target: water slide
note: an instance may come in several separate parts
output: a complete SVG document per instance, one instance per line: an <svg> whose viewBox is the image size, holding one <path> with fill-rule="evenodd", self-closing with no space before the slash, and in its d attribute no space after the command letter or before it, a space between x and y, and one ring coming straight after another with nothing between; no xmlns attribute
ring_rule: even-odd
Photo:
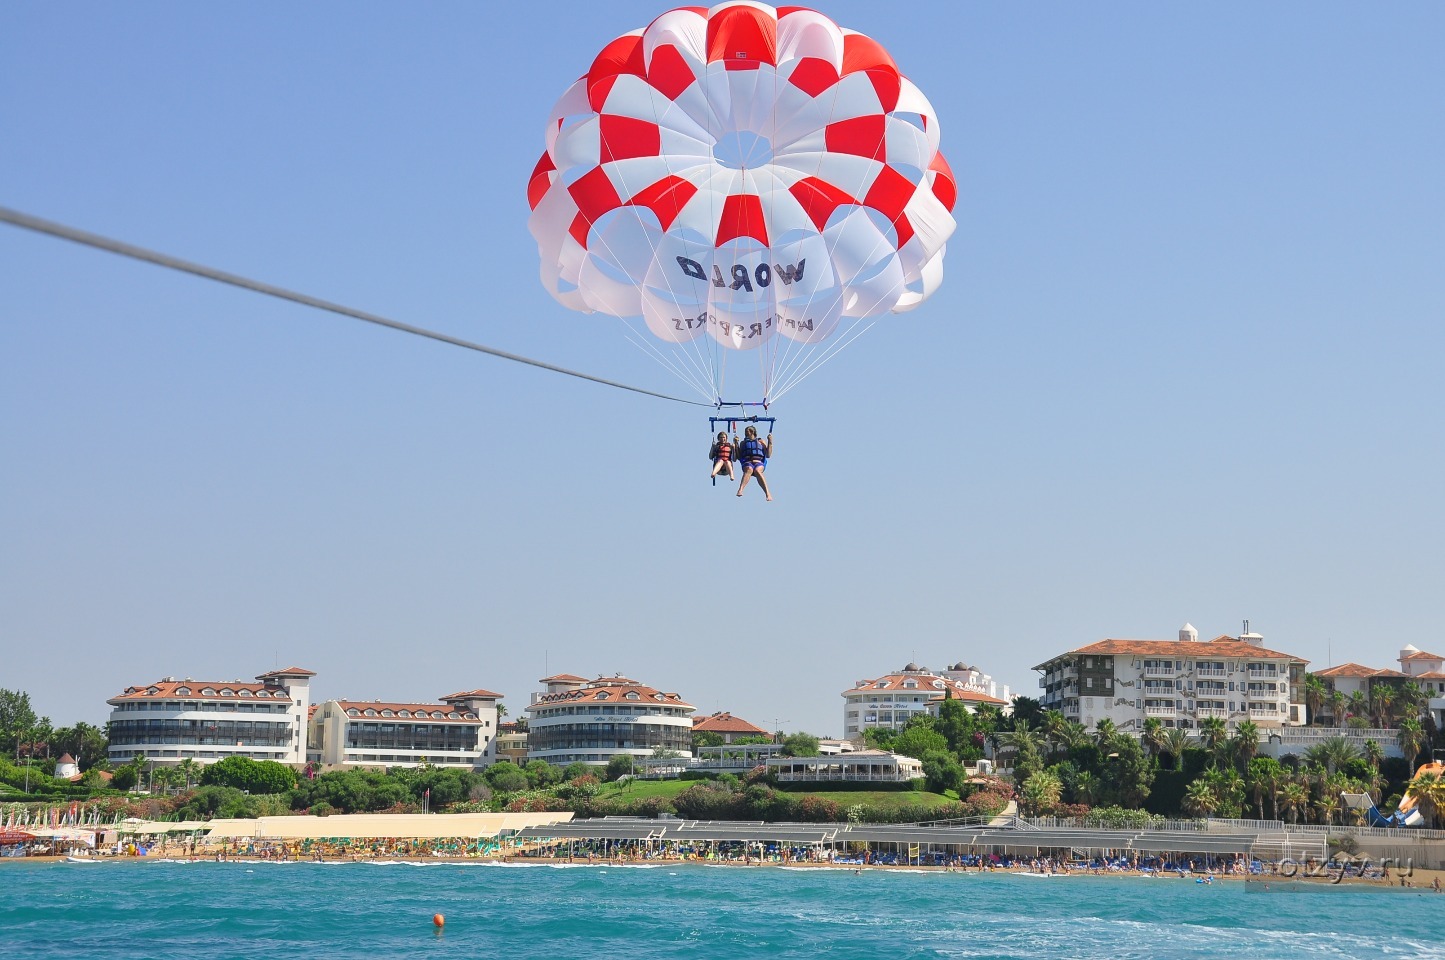
<svg viewBox="0 0 1445 960"><path fill-rule="evenodd" d="M1349 809L1364 809L1367 825L1377 827L1414 827L1422 825L1423 818L1417 807L1417 799L1407 790L1403 796L1396 811L1388 816L1381 813L1367 794L1356 794L1342 793L1341 798ZM1416 770L1416 775L1423 773L1432 773L1438 776L1445 776L1445 763L1432 762L1423 765Z"/></svg>

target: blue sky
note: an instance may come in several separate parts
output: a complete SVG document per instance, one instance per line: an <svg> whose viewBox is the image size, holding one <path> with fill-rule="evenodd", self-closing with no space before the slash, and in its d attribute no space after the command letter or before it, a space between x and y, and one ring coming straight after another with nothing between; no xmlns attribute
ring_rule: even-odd
<svg viewBox="0 0 1445 960"><path fill-rule="evenodd" d="M839 0L820 9L883 43L936 107L961 193L943 288L917 312L888 318L779 404L774 504L707 485L708 411L586 384L0 227L0 687L25 689L56 723L105 720L107 696L165 675L234 679L293 664L315 670L318 696L425 700L475 686L501 691L516 714L546 673L622 673L764 725L841 735L841 691L913 659L934 666L966 659L1022 692L1037 693L1033 663L1102 637L1171 638L1187 619L1209 637L1251 624L1269 645L1313 660L1390 666L1404 643L1439 651L1442 456L1438 368L1445 345L1445 93L1439 56L1445 9L1436 4L875 4ZM0 9L0 204L497 347L667 393L682 389L605 319L568 313L540 287L524 192L551 105L605 43L667 7L632 1L557 5L6 5Z"/></svg>

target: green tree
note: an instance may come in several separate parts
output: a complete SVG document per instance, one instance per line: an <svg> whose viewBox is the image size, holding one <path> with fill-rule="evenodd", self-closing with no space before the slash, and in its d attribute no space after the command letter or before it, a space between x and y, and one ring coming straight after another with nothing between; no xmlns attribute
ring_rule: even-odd
<svg viewBox="0 0 1445 960"><path fill-rule="evenodd" d="M110 784L113 789L127 792L133 790L137 785L139 774L139 768L132 764L126 764L114 771Z"/></svg>
<svg viewBox="0 0 1445 960"><path fill-rule="evenodd" d="M949 752L947 740L941 733L927 726L910 724L893 739L892 752L922 760L930 752Z"/></svg>
<svg viewBox="0 0 1445 960"><path fill-rule="evenodd" d="M1035 698L1020 695L1013 697L1011 702L1013 723L1016 728L1019 723L1026 723L1035 727L1040 726L1043 720L1043 709L1041 703Z"/></svg>
<svg viewBox="0 0 1445 960"><path fill-rule="evenodd" d="M694 751L702 747L709 747L722 746L725 742L722 734L712 731L694 731L692 735L692 742Z"/></svg>
<svg viewBox="0 0 1445 960"><path fill-rule="evenodd" d="M1153 784L1155 764L1150 758L1146 757L1138 741L1131 736L1118 736L1113 743L1114 751L1104 758L1099 772L1103 786L1102 795L1106 801L1127 807L1140 807L1149 795Z"/></svg>
<svg viewBox="0 0 1445 960"><path fill-rule="evenodd" d="M526 773L510 761L499 761L486 769L485 777L492 788L498 792L505 793L517 792L528 788L529 782Z"/></svg>
<svg viewBox="0 0 1445 960"><path fill-rule="evenodd" d="M268 760L257 760L242 756L231 756L206 766L201 775L201 785L229 786L254 794L275 794L287 792L297 786L297 776L295 771L283 764Z"/></svg>
<svg viewBox="0 0 1445 960"><path fill-rule="evenodd" d="M803 732L799 732L784 737L782 741L782 755L793 757L815 757L819 755L819 737Z"/></svg>
<svg viewBox="0 0 1445 960"><path fill-rule="evenodd" d="M608 782L614 782L624 776L631 775L634 770L633 757L629 754L617 754L612 757L606 766L604 779Z"/></svg>
<svg viewBox="0 0 1445 960"><path fill-rule="evenodd" d="M0 689L0 750L8 756L15 756L22 741L30 739L30 733L38 724L38 718L31 705L29 694L23 691Z"/></svg>
<svg viewBox="0 0 1445 960"><path fill-rule="evenodd" d="M964 769L953 753L947 750L928 751L922 759L921 757L926 787L930 792L942 794L948 791L958 792L965 782L966 776Z"/></svg>

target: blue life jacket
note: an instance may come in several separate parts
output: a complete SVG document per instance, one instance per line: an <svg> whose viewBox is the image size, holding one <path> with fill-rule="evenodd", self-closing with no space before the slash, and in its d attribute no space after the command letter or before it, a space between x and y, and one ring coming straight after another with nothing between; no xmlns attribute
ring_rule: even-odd
<svg viewBox="0 0 1445 960"><path fill-rule="evenodd" d="M754 438L748 438L743 440L739 446L739 458L744 462L753 460L766 461L767 457L767 448L763 442Z"/></svg>

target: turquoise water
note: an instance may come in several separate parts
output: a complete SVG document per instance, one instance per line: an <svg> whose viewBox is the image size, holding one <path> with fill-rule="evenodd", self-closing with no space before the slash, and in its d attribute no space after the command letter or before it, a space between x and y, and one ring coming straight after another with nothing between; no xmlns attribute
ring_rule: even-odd
<svg viewBox="0 0 1445 960"><path fill-rule="evenodd" d="M1445 897L1426 892L1337 889L1275 894L1248 893L1241 884L1124 877L1035 878L1004 875L687 866L587 867L444 864L133 862L104 863L0 863L0 957L165 960L169 958L534 958L803 958L1190 958L1445 957ZM430 918L444 913L445 929L437 935Z"/></svg>

